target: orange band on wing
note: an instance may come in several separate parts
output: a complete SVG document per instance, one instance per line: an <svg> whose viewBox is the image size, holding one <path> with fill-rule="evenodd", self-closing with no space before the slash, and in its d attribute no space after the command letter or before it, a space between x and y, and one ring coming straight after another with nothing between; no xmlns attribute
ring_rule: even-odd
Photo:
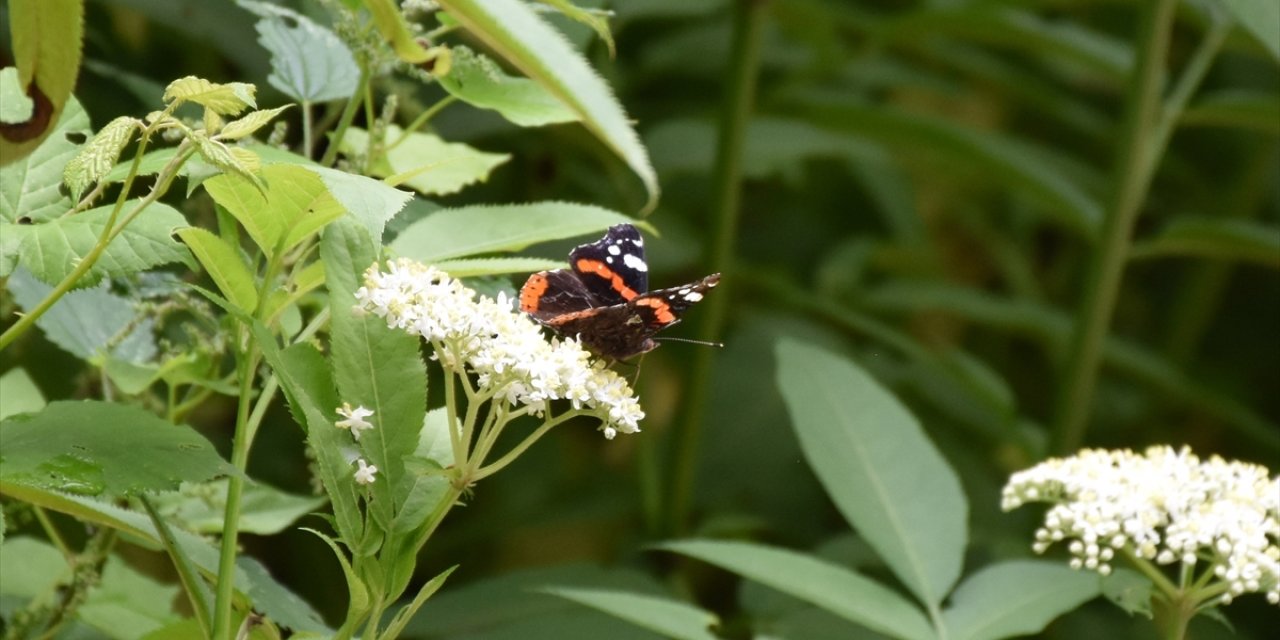
<svg viewBox="0 0 1280 640"><path fill-rule="evenodd" d="M540 300L548 287L548 281L545 273L542 272L531 275L522 288L519 297L520 306L521 310L528 313L532 313L538 310Z"/></svg>
<svg viewBox="0 0 1280 640"><path fill-rule="evenodd" d="M583 258L576 262L577 269L581 272L592 273L608 280L612 289L618 293L623 299L629 301L636 297L637 293L626 285L622 278L604 263L600 261Z"/></svg>
<svg viewBox="0 0 1280 640"><path fill-rule="evenodd" d="M651 297L639 300L634 303L638 306L646 306L654 309L656 319L661 323L665 325L675 322L676 316L671 312L670 307L666 302L660 299Z"/></svg>

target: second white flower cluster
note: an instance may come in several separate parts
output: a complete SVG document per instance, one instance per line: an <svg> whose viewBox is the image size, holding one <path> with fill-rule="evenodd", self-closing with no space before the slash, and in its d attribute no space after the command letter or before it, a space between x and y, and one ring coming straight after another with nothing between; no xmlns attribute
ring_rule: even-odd
<svg viewBox="0 0 1280 640"><path fill-rule="evenodd" d="M545 411L550 400L569 400L575 409L587 408L596 412L603 421L602 430L606 437L639 431L638 422L645 416L630 386L623 378L595 361L576 339L547 338L530 318L514 311L512 302L503 292L495 299L481 296L438 269L405 258L391 262L385 273L374 265L365 273L365 285L355 293L360 308L384 318L390 326L426 338L435 348L435 355L447 369L463 374L473 373L481 392L515 406L527 406L538 413Z"/></svg>

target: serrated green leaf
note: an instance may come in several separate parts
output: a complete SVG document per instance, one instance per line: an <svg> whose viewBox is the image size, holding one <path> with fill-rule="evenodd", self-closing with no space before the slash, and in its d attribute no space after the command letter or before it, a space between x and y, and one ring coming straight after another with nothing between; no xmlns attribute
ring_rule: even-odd
<svg viewBox="0 0 1280 640"><path fill-rule="evenodd" d="M255 280L236 248L231 246L218 236L199 228L187 228L178 232L179 237L188 246L204 268L230 302L246 313L251 313L256 309L258 302L258 294Z"/></svg>
<svg viewBox="0 0 1280 640"><path fill-rule="evenodd" d="M9 418L0 423L0 446L5 452L5 461L0 476L3 481L84 495L124 495L147 491L175 489L181 481L203 481L220 474L235 473L234 469L219 456L208 441L192 429L173 425L139 408L114 403L91 401L59 401L51 403L41 412Z"/></svg>
<svg viewBox="0 0 1280 640"><path fill-rule="evenodd" d="M714 640L718 637L708 630L719 625L719 619L715 614L686 603L663 597L610 590L560 587L542 587L539 592L557 596L612 615L669 638L680 640Z"/></svg>
<svg viewBox="0 0 1280 640"><path fill-rule="evenodd" d="M12 228L5 223L15 223L20 219L36 222L49 220L71 209L74 203L60 192L62 171L67 162L76 155L79 146L67 138L81 136L86 138L91 134L89 118L77 101L73 98L68 100L50 137L29 155L0 167L0 244L7 245ZM0 277L8 272L0 271Z"/></svg>
<svg viewBox="0 0 1280 640"><path fill-rule="evenodd" d="M433 134L414 132L402 137L402 129L390 125L386 132L386 162L369 166L369 173L377 177L390 178L389 182L408 186L422 193L442 195L456 192L471 184L485 181L492 170L510 159L510 155L483 152L464 144L447 142ZM341 143L342 151L349 155L363 154L369 143L367 131L353 127L348 130Z"/></svg>
<svg viewBox="0 0 1280 640"><path fill-rule="evenodd" d="M111 356L129 362L142 362L154 357L156 350L151 319L140 319L134 302L111 293L104 282L98 287L71 291L58 300L36 323L50 341L83 360L92 361L103 355L102 351L110 347ZM12 274L8 281L8 287L18 305L24 309L34 308L52 291L52 287L41 282L24 269L19 269Z"/></svg>
<svg viewBox="0 0 1280 640"><path fill-rule="evenodd" d="M701 540L687 540L661 544L659 548L700 559L797 598L873 630L898 638L927 640L935 637L929 622L920 609L899 594L871 579L817 557L754 543Z"/></svg>
<svg viewBox="0 0 1280 640"><path fill-rule="evenodd" d="M1280 228L1248 220L1221 218L1182 216L1171 220L1154 238L1137 242L1133 246L1130 253L1131 258L1138 259L1178 256L1184 256L1248 262L1280 270Z"/></svg>
<svg viewBox="0 0 1280 640"><path fill-rule="evenodd" d="M519 251L532 244L595 233L615 224L634 221L625 216L601 207L563 202L542 202L517 205L475 205L437 211L412 224L396 237L390 246L400 255L427 263L434 263L445 259L508 251Z"/></svg>
<svg viewBox="0 0 1280 640"><path fill-rule="evenodd" d="M16 414L37 412L43 408L46 404L44 397L28 373L22 367L16 367L0 375L0 420Z"/></svg>
<svg viewBox="0 0 1280 640"><path fill-rule="evenodd" d="M63 172L63 181L67 184L73 199L79 200L85 189L105 177L115 165L123 149L131 140L133 135L141 126L142 122L130 117L122 116L113 120L94 135L66 165Z"/></svg>
<svg viewBox="0 0 1280 640"><path fill-rule="evenodd" d="M256 107L255 96L256 88L253 84L239 82L223 83L214 83L202 78L188 76L171 82L166 88L163 98L166 103L175 103L190 102L198 104L220 115L236 115L249 107Z"/></svg>
<svg viewBox="0 0 1280 640"><path fill-rule="evenodd" d="M287 8L273 4L248 0L239 0L238 4L262 18L255 26L259 35L259 43L270 52L272 70L267 82L283 93L300 102L320 102L345 98L355 93L360 71L348 46L330 30Z"/></svg>
<svg viewBox="0 0 1280 640"><path fill-rule="evenodd" d="M660 195L660 187L646 151L635 132L626 113L608 86L563 36L539 17L528 5L516 0L440 0L439 5L474 35L529 77L545 87L578 115L585 126L629 165L643 183L648 193L647 211L654 208Z"/></svg>
<svg viewBox="0 0 1280 640"><path fill-rule="evenodd" d="M231 173L243 176L257 184L262 182L255 174L259 167L257 155L246 149L230 147L219 141L211 139L202 135L194 135L190 138L195 141L197 149L203 159L224 172Z"/></svg>
<svg viewBox="0 0 1280 640"><path fill-rule="evenodd" d="M250 135L267 124L281 113L293 105L285 105L274 109L254 111L223 126L215 137L221 140L236 140ZM246 148L240 151L248 152Z"/></svg>
<svg viewBox="0 0 1280 640"><path fill-rule="evenodd" d="M558 123L577 121L580 117L561 101L537 83L529 79L509 76L491 59L464 46L452 48L452 64L448 73L437 78L437 83L452 95L471 105L496 111L511 122L524 127L532 127Z"/></svg>
<svg viewBox="0 0 1280 640"><path fill-rule="evenodd" d="M1015 560L990 565L969 576L957 587L943 616L943 622L948 632L946 637L956 640L997 640L1003 638L1027 636L1039 633L1054 619L1100 594L1100 577L1091 573L1073 570L1061 563L1027 560Z"/></svg>
<svg viewBox="0 0 1280 640"><path fill-rule="evenodd" d="M239 221L260 248L269 255L288 250L345 213L345 209L332 197L320 176L311 169L297 165L280 164L268 166L261 171L261 178L267 187L262 191L251 181L238 175L226 174L205 181L204 186L213 198Z"/></svg>
<svg viewBox="0 0 1280 640"><path fill-rule="evenodd" d="M788 340L777 344L777 380L807 460L840 512L916 596L930 606L939 606L960 574L967 535L967 503L957 477L909 411L853 363L812 346Z"/></svg>
<svg viewBox="0 0 1280 640"><path fill-rule="evenodd" d="M377 248L362 228L351 220L333 226L326 232L321 245L321 257L325 265L326 283L330 296L330 346L335 381L342 401L375 411L370 420L376 427L364 433L356 445L379 470L373 489L375 497L371 505L374 514L389 530L395 512L404 502L411 485L402 481L405 475L405 459L416 449L426 413L427 376L418 338L404 331L389 328L381 318L355 312L355 291L363 285L363 274L377 258Z"/></svg>
<svg viewBox="0 0 1280 640"><path fill-rule="evenodd" d="M346 556L331 537L314 529L303 527L300 529L311 533L318 537L330 548L340 565L347 584L348 598L347 620L357 620L364 616L369 604L369 595L367 587L355 572Z"/></svg>
<svg viewBox="0 0 1280 640"><path fill-rule="evenodd" d="M1237 22L1271 54L1275 61L1280 62L1280 4L1266 0L1221 0L1234 16Z"/></svg>
<svg viewBox="0 0 1280 640"><path fill-rule="evenodd" d="M538 0L542 3L552 7L565 16L592 29L606 45L611 59L616 55L615 45L608 21L603 15L596 14L575 5L569 0Z"/></svg>
<svg viewBox="0 0 1280 640"><path fill-rule="evenodd" d="M525 274L566 267L565 262L539 258L512 257L508 258L488 258L443 260L433 263L437 268L448 273L455 278L513 274Z"/></svg>
<svg viewBox="0 0 1280 640"><path fill-rule="evenodd" d="M76 284L81 287L93 284L105 277L120 277L134 274L159 265L180 262L190 264L190 256L171 234L188 227L185 217L169 205L152 202L113 239L88 272ZM68 276L93 249L104 231L115 205L107 205L69 216L60 217L28 228L19 250L19 263L46 283L56 283ZM128 213L139 203L136 199L125 202L122 212Z"/></svg>
<svg viewBox="0 0 1280 640"><path fill-rule="evenodd" d="M20 123L0 125L0 166L21 160L43 144L44 140L54 132L74 89L81 61L84 14L84 0L11 0L8 4L8 24L12 53L18 72L18 83L28 97L33 98L34 108L29 118Z"/></svg>

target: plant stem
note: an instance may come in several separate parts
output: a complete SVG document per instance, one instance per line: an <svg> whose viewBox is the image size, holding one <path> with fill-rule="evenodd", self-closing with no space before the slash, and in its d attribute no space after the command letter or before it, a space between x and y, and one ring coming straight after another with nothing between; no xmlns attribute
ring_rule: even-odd
<svg viewBox="0 0 1280 640"><path fill-rule="evenodd" d="M230 640L233 631L231 610L234 593L234 575L237 550L239 517L250 443L249 432L249 422L252 403L252 390L258 356L256 349L250 341L239 355L239 370L240 384L235 431L233 438L231 462L237 472L229 477L220 552L214 615L213 636L214 640Z"/></svg>
<svg viewBox="0 0 1280 640"><path fill-rule="evenodd" d="M733 39L730 57L730 78L722 109L714 174L715 200L712 209L714 216L709 261L713 272L730 272L740 213L740 193L742 152L755 96L763 30L768 0L739 0L734 6ZM714 349L703 349L697 353L690 377L692 384L685 406L686 419L676 438L674 473L670 495L670 531L681 533L687 524L698 461L698 451L712 373ZM713 342L722 331L727 315L728 296L723 292L712 296L705 307L698 339ZM731 280L721 286L732 287Z"/></svg>
<svg viewBox="0 0 1280 640"><path fill-rule="evenodd" d="M325 167L332 166L336 159L343 136L352 123L356 112L362 101L363 92L358 88L348 100L340 117L338 125L335 130L320 164ZM361 64L361 70L357 87L364 87L370 80L370 73L365 64Z"/></svg>
<svg viewBox="0 0 1280 640"><path fill-rule="evenodd" d="M416 132L422 127L431 119L446 107L458 100L454 95L448 95L425 110L408 125L402 131L400 135L395 141L388 145L386 150L389 152L407 139L410 134Z"/></svg>
<svg viewBox="0 0 1280 640"><path fill-rule="evenodd" d="M1114 309L1130 247L1132 230L1148 190L1162 147L1156 144L1159 127L1160 99L1164 66L1177 4L1176 0L1155 0L1145 5L1148 9L1143 16L1138 48L1128 94L1126 112L1113 179L1114 189L1099 244L1089 265L1085 288L1076 317L1069 348L1068 360L1059 388L1052 439L1052 451L1066 453L1078 448L1083 438L1096 385L1102 348Z"/></svg>
<svg viewBox="0 0 1280 640"><path fill-rule="evenodd" d="M313 127L312 116L312 106L310 102L303 100L300 105L302 114L302 124L303 130L302 134L304 155L309 161L312 157L313 149L312 131Z"/></svg>

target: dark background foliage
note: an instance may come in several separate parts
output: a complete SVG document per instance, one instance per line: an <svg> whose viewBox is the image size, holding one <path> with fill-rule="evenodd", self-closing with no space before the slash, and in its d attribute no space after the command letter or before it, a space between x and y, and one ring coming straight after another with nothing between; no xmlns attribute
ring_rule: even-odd
<svg viewBox="0 0 1280 640"><path fill-rule="evenodd" d="M731 105L734 15L752 3L630 0L615 5L616 58L578 24L558 23L585 48L635 118L661 177L665 196L650 220L662 235L649 241L655 285L676 284L724 268L722 350L670 343L642 360L638 386L648 417L641 435L606 442L587 426L562 428L501 474L479 486L465 509L455 511L426 551L424 577L460 562L433 614L448 618L450 593L534 569L584 576L577 562L603 565L616 584L645 589L666 580L723 616L731 633L741 633L781 605L724 574L643 549L646 543L682 535L750 538L850 559L866 556L807 468L774 384L773 344L780 335L798 336L852 356L902 397L961 476L971 503L969 569L996 558L1028 555L1034 512L999 513L998 492L1007 475L1046 456L1076 312L1111 190L1139 2L874 2L791 0L762 4L757 93L742 152L741 204L729 261L713 265L714 232L727 222L718 204L717 128ZM1083 443L1135 449L1164 442L1280 468L1280 254L1280 78L1275 57L1237 28L1228 37L1160 163L1135 228L1135 255L1127 264ZM76 93L96 125L153 109L165 82L184 75L257 83L262 107L285 102L265 83L269 65L247 14L230 3L189 0L97 0L88 4L86 64ZM522 131L491 114L455 104L433 122L441 136L515 156L488 181L439 204L566 199L635 212L644 196L623 165L576 125ZM336 615L346 605L337 566L316 537L294 531L271 538L245 537L245 547L317 607ZM251 475L298 492L309 490L299 430L282 409L267 420L251 463ZM1098 601L1057 622L1048 633L1060 638L1151 633L1148 625ZM84 393L76 362L50 345L32 343L22 354L48 398ZM1189 61L1206 27L1201 3L1181 7L1170 51L1174 70ZM1191 238L1212 238L1241 224L1243 240L1207 250L1173 250L1159 240L1188 219L1208 225ZM1263 637L1275 611L1253 596L1228 611L1240 637ZM400 95L405 121L443 93L399 79L380 88ZM230 436L231 403L196 415L198 426L222 447ZM712 313L699 307L671 335L694 338ZM574 243L533 250L557 258ZM483 623L455 627L486 638ZM323 12L303 1L298 9L322 19ZM1202 637L1225 633L1208 623Z"/></svg>

